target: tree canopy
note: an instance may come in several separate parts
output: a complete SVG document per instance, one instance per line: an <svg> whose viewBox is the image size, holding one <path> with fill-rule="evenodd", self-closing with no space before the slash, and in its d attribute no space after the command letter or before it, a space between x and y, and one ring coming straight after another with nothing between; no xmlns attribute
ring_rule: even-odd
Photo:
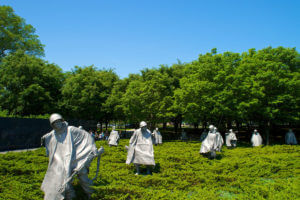
<svg viewBox="0 0 300 200"><path fill-rule="evenodd" d="M44 55L44 44L43 46L35 33L35 29L32 25L26 24L24 19L15 14L13 9L8 6L0 6L0 59L12 52L16 52L18 50L23 50L26 54L40 56Z"/></svg>
<svg viewBox="0 0 300 200"><path fill-rule="evenodd" d="M24 52L19 50L18 52L12 53L4 58L3 59L0 65L0 72L1 76L0 83L0 106L10 114L23 116L45 114L58 110L57 104L61 95L60 90L62 86L64 77L60 68L54 64L51 64L39 58L25 54Z"/></svg>

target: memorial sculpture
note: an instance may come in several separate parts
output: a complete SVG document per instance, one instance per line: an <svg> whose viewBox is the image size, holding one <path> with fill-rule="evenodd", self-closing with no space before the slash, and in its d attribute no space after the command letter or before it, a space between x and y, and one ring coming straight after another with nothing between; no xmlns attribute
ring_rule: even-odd
<svg viewBox="0 0 300 200"><path fill-rule="evenodd" d="M188 139L187 136L186 131L185 133L184 129L182 129L181 136L181 140L187 140Z"/></svg>
<svg viewBox="0 0 300 200"><path fill-rule="evenodd" d="M261 136L256 129L255 129L253 133L251 138L251 142L253 147L255 146L259 146L262 145L263 140Z"/></svg>
<svg viewBox="0 0 300 200"><path fill-rule="evenodd" d="M147 129L147 125L146 122L142 121L141 123L140 121L140 128L134 131L134 132L130 139L129 143L129 147L126 147L128 151L127 153L127 157L126 164L128 164L132 163L135 165L136 169L136 175L140 175L140 165L145 165L147 168L147 174L151 175L151 169L154 165L155 167L154 154L153 144L154 142L154 137L152 133Z"/></svg>
<svg viewBox="0 0 300 200"><path fill-rule="evenodd" d="M285 138L285 140L286 144L297 145L297 140L293 131L291 130L293 129L288 129L290 130L286 133Z"/></svg>
<svg viewBox="0 0 300 200"><path fill-rule="evenodd" d="M162 136L157 127L153 132L153 134L155 138L155 145L160 144L162 144Z"/></svg>
<svg viewBox="0 0 300 200"><path fill-rule="evenodd" d="M236 147L237 142L237 138L235 133L234 133L232 129L230 129L229 132L225 133L226 137L226 146L229 147Z"/></svg>
<svg viewBox="0 0 300 200"><path fill-rule="evenodd" d="M119 132L115 130L115 125L114 127L113 125L112 130L108 139L108 142L109 146L118 146L118 143L120 138L118 133Z"/></svg>
<svg viewBox="0 0 300 200"><path fill-rule="evenodd" d="M217 135L217 149L216 150L220 152L224 143L224 141L222 135L218 131L217 127L214 127L214 130Z"/></svg>
<svg viewBox="0 0 300 200"><path fill-rule="evenodd" d="M200 141L203 142L207 136L208 133L206 129L205 128L200 137Z"/></svg>
<svg viewBox="0 0 300 200"><path fill-rule="evenodd" d="M213 125L210 125L209 127L209 131L206 138L204 140L201 145L200 151L200 155L201 154L210 158L213 159L216 157L216 151L220 149L219 146L219 142L223 139L219 138L222 136L219 134L217 134L215 130Z"/></svg>
<svg viewBox="0 0 300 200"><path fill-rule="evenodd" d="M104 151L103 146L98 150L96 147L94 140L90 134L83 130L73 126L68 126L68 123L63 119L61 115L55 113L50 116L50 124L53 129L52 131L44 135L41 139L42 143L46 148L46 153L49 158L48 168L43 181L41 188L45 193L44 198L46 200L54 200L71 199L75 197L75 192L72 185L72 180L76 174L78 176L79 182L85 192L89 198L93 191L91 186L96 178L99 170L100 156ZM91 162L95 157L98 157L98 161L96 175L92 180L88 178L89 166Z"/></svg>

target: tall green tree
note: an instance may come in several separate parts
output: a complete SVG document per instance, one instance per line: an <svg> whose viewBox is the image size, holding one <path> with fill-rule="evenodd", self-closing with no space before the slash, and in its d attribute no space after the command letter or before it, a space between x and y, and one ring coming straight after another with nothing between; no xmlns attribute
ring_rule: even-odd
<svg viewBox="0 0 300 200"><path fill-rule="evenodd" d="M185 71L185 76L180 81L180 87L175 92L175 102L178 108L181 108L185 120L192 123L197 124L202 122L205 126L207 122L212 123L218 126L222 124L221 122L233 120L236 113L236 109L234 105L235 97L232 92L231 82L234 77L235 70L240 60L239 54L228 52L223 53L225 54L218 54L214 48L211 52L204 55L200 55L198 59L187 65Z"/></svg>
<svg viewBox="0 0 300 200"><path fill-rule="evenodd" d="M13 9L8 6L0 6L0 59L12 52L16 52L18 50L23 50L27 54L31 55L40 56L44 55L44 44L43 46L35 33L35 30L33 26L29 24L26 24L24 19L15 14Z"/></svg>
<svg viewBox="0 0 300 200"><path fill-rule="evenodd" d="M163 107L166 101L171 98L172 90L169 77L165 74L160 73L157 69L146 69L141 71L141 75L139 79L134 80L130 82L124 95L122 99L122 103L130 121L136 123L142 120L150 122L150 126L153 126L157 123L162 121L163 115L162 111L165 109Z"/></svg>
<svg viewBox="0 0 300 200"><path fill-rule="evenodd" d="M62 88L62 98L61 105L64 109L67 116L74 117L79 119L98 120L101 122L106 122L108 118L109 111L104 106L105 103L111 92L114 83L118 78L116 74L111 70L98 70L93 66L89 66L87 67L76 67L71 74L69 74Z"/></svg>
<svg viewBox="0 0 300 200"><path fill-rule="evenodd" d="M50 64L43 60L33 56L29 56L20 50L7 56L3 59L0 65L0 72L1 76L0 81L0 104L3 110L7 110L9 114L22 116L46 114L47 113L52 112L58 109L57 105L60 98L60 89L62 85L64 77L61 69L57 66L53 64Z"/></svg>
<svg viewBox="0 0 300 200"><path fill-rule="evenodd" d="M240 95L238 101L238 108L244 119L258 123L265 129L267 142L269 142L269 132L272 125L286 123L299 123L300 109L299 111L300 99L300 73L300 57L298 52L293 48L285 48L281 47L275 48L270 47L257 51L254 49L250 49L248 53L243 54L241 64L237 70L236 79L234 83L235 87Z"/></svg>

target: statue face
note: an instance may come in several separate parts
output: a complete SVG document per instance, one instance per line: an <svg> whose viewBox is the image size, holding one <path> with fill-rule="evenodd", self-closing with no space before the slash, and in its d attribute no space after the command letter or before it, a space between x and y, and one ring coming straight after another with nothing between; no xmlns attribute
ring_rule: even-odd
<svg viewBox="0 0 300 200"><path fill-rule="evenodd" d="M59 130L63 128L63 121L61 120L58 120L54 121L52 125L55 130Z"/></svg>
<svg viewBox="0 0 300 200"><path fill-rule="evenodd" d="M146 131L147 130L147 126L145 126L141 127L142 132L143 131Z"/></svg>

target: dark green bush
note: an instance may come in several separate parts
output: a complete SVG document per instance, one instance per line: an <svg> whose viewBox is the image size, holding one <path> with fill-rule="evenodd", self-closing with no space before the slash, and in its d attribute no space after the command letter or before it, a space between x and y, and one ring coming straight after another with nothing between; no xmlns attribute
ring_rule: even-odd
<svg viewBox="0 0 300 200"><path fill-rule="evenodd" d="M125 165L126 151L123 146L128 144L128 140L121 140L119 147L108 147L105 141L97 141L97 147L104 146L105 150L101 162L100 175L95 182L93 199L281 199L299 199L300 167L299 158L300 146L279 145L253 148L249 147L240 147L233 149L223 148L223 153L218 153L217 160L210 160L199 155L200 142L181 142L177 141L167 142L160 146L154 146L156 165L151 176L134 176L135 170L133 165ZM43 194L40 187L47 168L48 159L45 155L45 149L41 148L35 151L19 153L9 153L0 155L0 199L43 199ZM76 178L74 182L78 200L86 198ZM96 167L96 161L93 161L90 170L90 177L93 177ZM146 168L142 168L142 172L146 173Z"/></svg>

